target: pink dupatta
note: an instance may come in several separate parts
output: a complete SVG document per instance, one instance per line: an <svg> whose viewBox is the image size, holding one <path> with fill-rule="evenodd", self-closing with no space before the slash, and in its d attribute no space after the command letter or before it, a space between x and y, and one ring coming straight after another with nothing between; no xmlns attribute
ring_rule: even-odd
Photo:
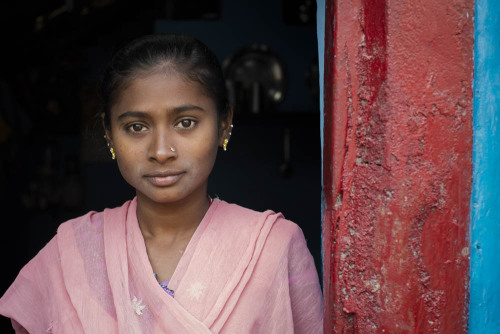
<svg viewBox="0 0 500 334"><path fill-rule="evenodd" d="M107 209L100 213L93 212L62 224L53 240L31 261L23 268L16 280L0 300L0 314L11 318L16 331L21 332L25 329L31 333L269 333L322 333L322 301L317 274L301 230L297 226L271 211L260 213L215 199L190 241L167 287L175 291L175 299L165 293L154 277L136 217L136 198L115 209Z"/></svg>

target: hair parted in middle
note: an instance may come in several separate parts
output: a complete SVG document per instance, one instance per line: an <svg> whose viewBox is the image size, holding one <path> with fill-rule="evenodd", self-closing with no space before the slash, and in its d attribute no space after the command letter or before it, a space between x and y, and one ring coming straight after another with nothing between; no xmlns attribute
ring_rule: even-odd
<svg viewBox="0 0 500 334"><path fill-rule="evenodd" d="M216 106L219 122L227 117L230 108L222 70L218 59L208 47L198 40L190 36L174 34L158 34L143 36L132 41L117 51L114 55L104 71L100 84L100 95L102 103L102 113L104 113L104 126L110 130L110 111L120 94L134 78L140 78L159 73L180 75L187 80L199 83L207 95L212 98Z"/></svg>

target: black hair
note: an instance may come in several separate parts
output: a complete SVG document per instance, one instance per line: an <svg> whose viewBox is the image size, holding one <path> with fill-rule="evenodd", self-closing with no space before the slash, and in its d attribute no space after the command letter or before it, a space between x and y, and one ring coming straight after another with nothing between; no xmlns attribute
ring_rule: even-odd
<svg viewBox="0 0 500 334"><path fill-rule="evenodd" d="M216 57L208 47L198 40L190 36L173 34L157 34L144 36L130 42L115 53L104 72L100 84L100 95L102 103L102 113L104 113L104 126L110 130L110 111L120 94L134 78L164 70L171 70L188 80L199 83L207 95L213 99L217 110L219 122L227 117L229 110L229 104L222 69Z"/></svg>

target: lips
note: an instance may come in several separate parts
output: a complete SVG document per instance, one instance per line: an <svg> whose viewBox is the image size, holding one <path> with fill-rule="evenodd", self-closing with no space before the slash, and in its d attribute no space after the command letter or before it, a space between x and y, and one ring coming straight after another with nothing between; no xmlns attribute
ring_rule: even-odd
<svg viewBox="0 0 500 334"><path fill-rule="evenodd" d="M165 187L173 185L184 175L184 172L180 171L157 171L159 172L155 172L149 173L143 176L149 181L149 182L155 186L160 187Z"/></svg>

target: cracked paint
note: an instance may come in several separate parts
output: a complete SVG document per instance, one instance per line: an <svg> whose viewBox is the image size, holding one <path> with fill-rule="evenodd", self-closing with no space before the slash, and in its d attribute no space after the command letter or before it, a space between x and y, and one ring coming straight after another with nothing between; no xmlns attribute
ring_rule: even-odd
<svg viewBox="0 0 500 334"><path fill-rule="evenodd" d="M324 264L325 333L462 333L467 331L466 307L468 271L468 219L472 166L472 68L473 24L468 14L473 12L473 1L411 1L353 0L349 2L325 1L324 133L323 160L323 252L332 254Z"/></svg>

